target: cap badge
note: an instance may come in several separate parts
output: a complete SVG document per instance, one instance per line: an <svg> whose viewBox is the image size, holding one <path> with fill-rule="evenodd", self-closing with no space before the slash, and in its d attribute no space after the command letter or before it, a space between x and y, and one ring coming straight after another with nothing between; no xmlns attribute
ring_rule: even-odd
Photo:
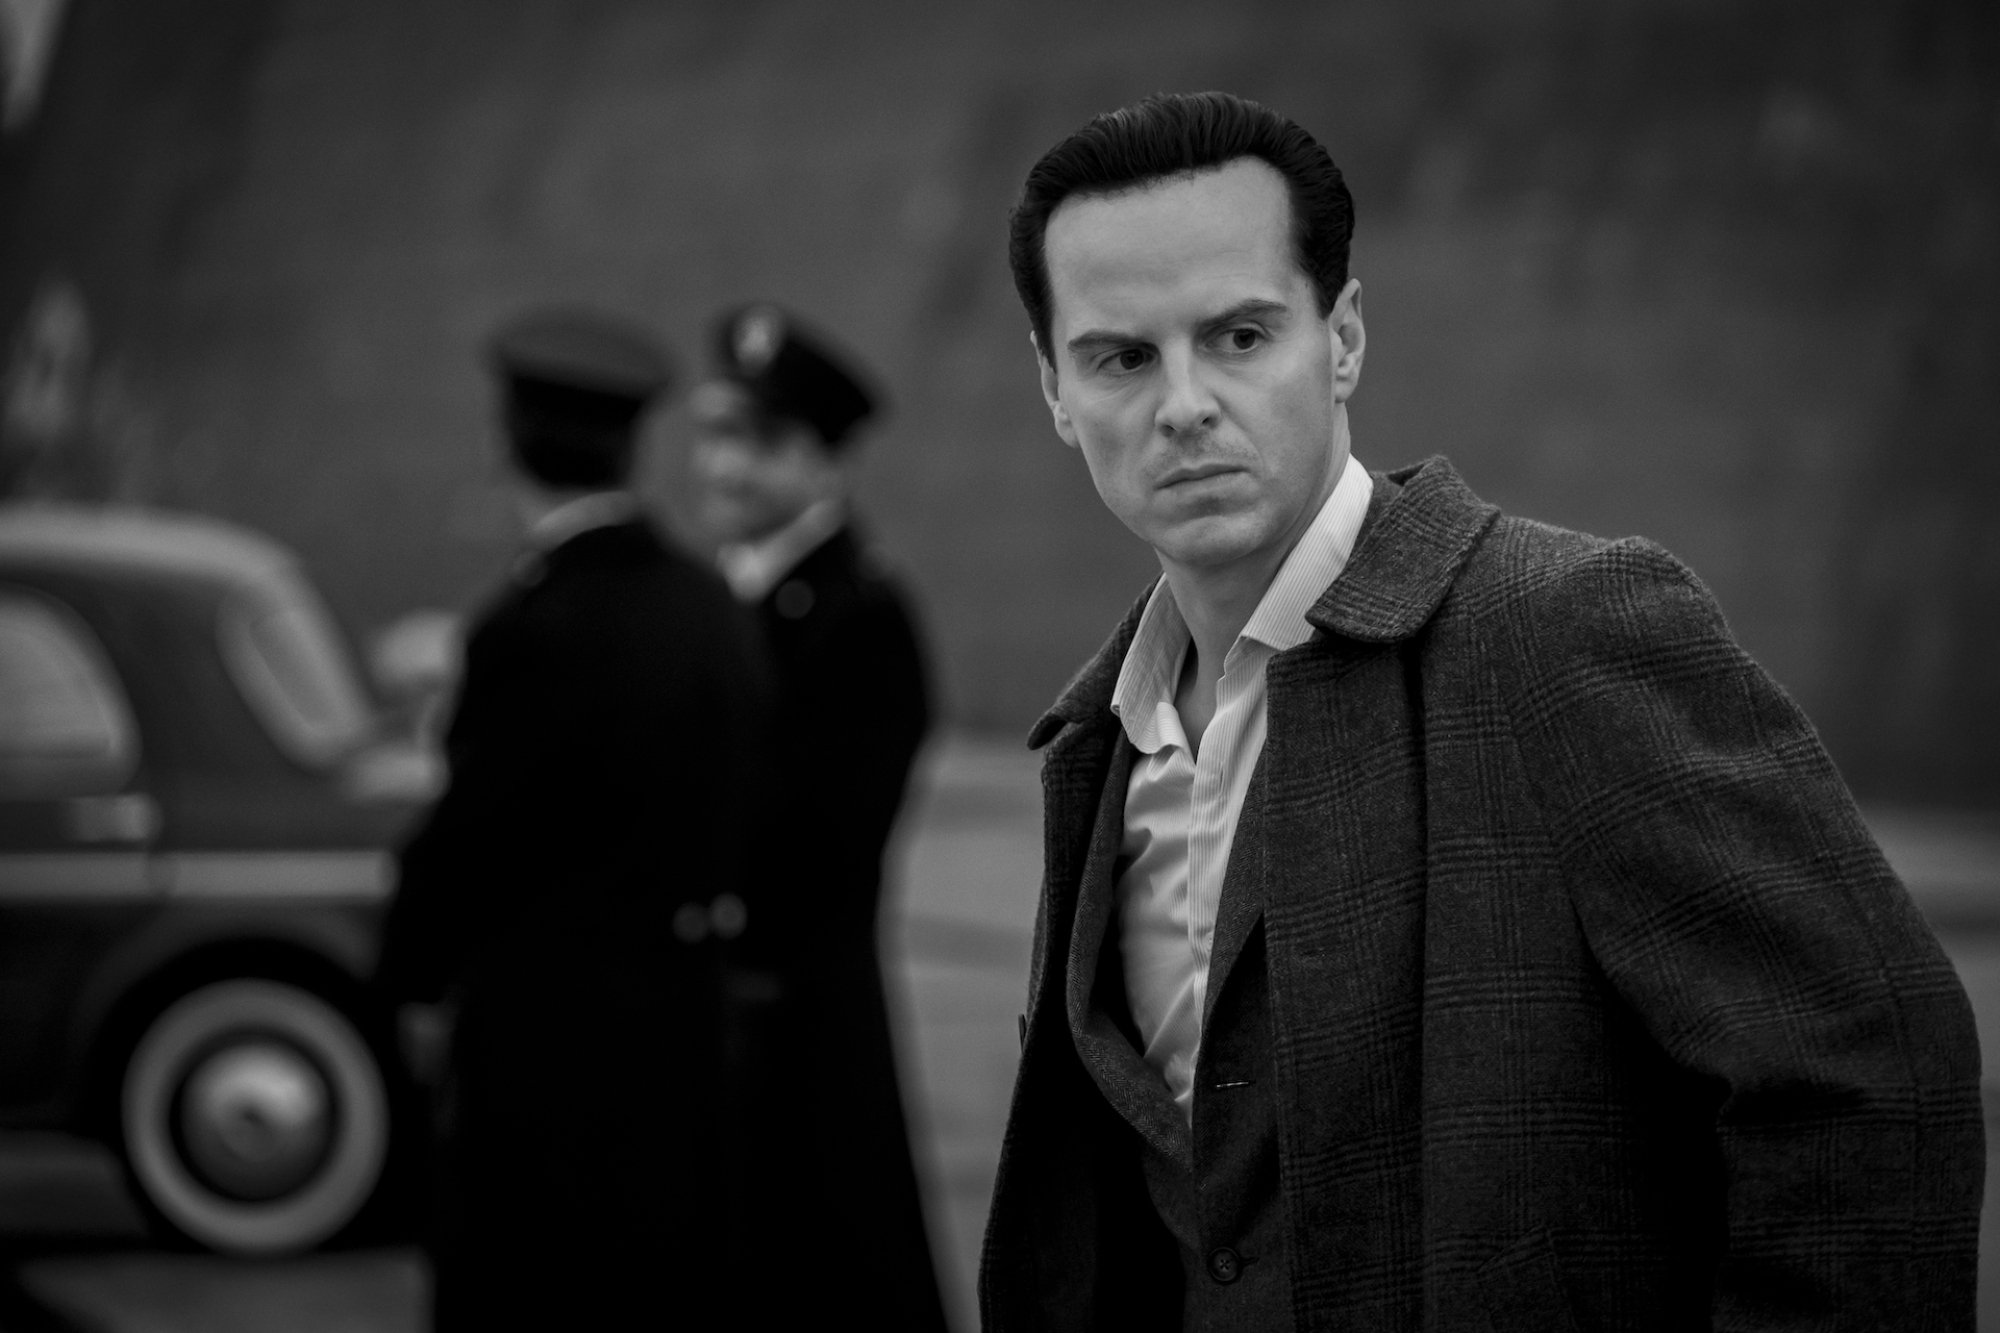
<svg viewBox="0 0 2000 1333"><path fill-rule="evenodd" d="M753 376L761 373L775 357L782 339L782 323L776 312L765 307L747 312L739 322L735 332L734 347L740 373Z"/></svg>

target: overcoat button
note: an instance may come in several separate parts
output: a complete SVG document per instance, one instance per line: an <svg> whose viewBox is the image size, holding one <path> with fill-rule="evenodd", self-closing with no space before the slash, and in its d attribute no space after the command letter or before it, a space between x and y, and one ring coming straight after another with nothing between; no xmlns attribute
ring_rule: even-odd
<svg viewBox="0 0 2000 1333"><path fill-rule="evenodd" d="M802 580L794 579L786 582L777 589L773 598L774 608L781 617L791 620L801 619L811 611L815 603L815 595L811 586Z"/></svg>
<svg viewBox="0 0 2000 1333"><path fill-rule="evenodd" d="M675 912L672 923L673 932L682 943L692 944L700 942L709 932L709 914L700 903L683 902Z"/></svg>
<svg viewBox="0 0 2000 1333"><path fill-rule="evenodd" d="M540 552L530 551L516 555L510 570L510 577L517 586L530 589L540 584L546 574L546 562Z"/></svg>
<svg viewBox="0 0 2000 1333"><path fill-rule="evenodd" d="M1241 1261L1238 1253L1228 1247L1220 1247L1211 1252L1208 1258L1208 1270L1213 1280L1221 1284L1229 1284L1237 1280L1241 1274Z"/></svg>
<svg viewBox="0 0 2000 1333"><path fill-rule="evenodd" d="M711 902L709 912L709 924L717 938L727 941L735 939L743 933L747 924L747 906L741 898L734 894L725 892Z"/></svg>

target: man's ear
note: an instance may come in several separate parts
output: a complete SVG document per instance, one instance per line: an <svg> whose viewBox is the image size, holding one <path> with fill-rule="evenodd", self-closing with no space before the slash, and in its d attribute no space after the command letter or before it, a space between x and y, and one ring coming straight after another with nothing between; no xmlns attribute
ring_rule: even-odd
<svg viewBox="0 0 2000 1333"><path fill-rule="evenodd" d="M1051 413L1055 429L1060 438L1071 447L1078 447L1078 440L1073 422L1060 400L1058 374L1052 361L1044 353L1037 335L1031 329L1030 340L1036 355L1043 395Z"/></svg>
<svg viewBox="0 0 2000 1333"><path fill-rule="evenodd" d="M1349 279L1326 319L1332 343L1331 351L1334 402L1345 402L1358 386L1365 352L1365 330L1362 316L1361 285L1358 279Z"/></svg>

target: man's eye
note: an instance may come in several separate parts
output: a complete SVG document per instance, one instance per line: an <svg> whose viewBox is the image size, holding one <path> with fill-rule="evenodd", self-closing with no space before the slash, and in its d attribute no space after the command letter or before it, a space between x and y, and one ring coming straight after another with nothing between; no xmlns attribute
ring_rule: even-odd
<svg viewBox="0 0 2000 1333"><path fill-rule="evenodd" d="M1108 363L1112 369L1123 371L1136 371L1144 366L1148 359L1147 353L1142 348L1125 348L1113 354Z"/></svg>
<svg viewBox="0 0 2000 1333"><path fill-rule="evenodd" d="M1261 330L1249 327L1240 327L1228 330L1226 337L1228 346L1235 351L1251 351L1264 341Z"/></svg>

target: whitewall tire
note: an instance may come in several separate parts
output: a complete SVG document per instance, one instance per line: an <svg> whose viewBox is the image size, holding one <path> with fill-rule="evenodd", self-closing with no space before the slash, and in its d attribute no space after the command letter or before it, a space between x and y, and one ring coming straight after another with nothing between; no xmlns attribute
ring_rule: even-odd
<svg viewBox="0 0 2000 1333"><path fill-rule="evenodd" d="M208 1249L243 1255L276 1255L308 1249L338 1234L363 1209L381 1179L389 1145L390 1113L384 1078L373 1051L349 1019L316 993L274 979L240 978L208 984L173 1001L140 1035L125 1066L120 1099L120 1136L131 1179L151 1211L176 1231Z"/></svg>

